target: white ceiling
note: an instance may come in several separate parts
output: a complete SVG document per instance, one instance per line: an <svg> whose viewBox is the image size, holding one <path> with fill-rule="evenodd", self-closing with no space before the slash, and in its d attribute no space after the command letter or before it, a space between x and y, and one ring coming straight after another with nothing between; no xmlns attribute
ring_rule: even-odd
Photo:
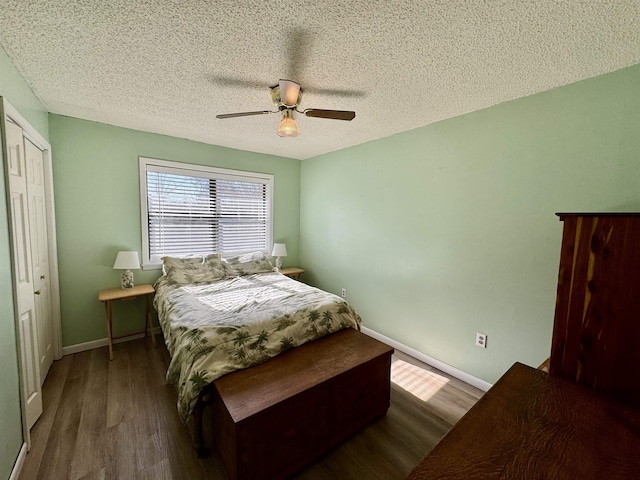
<svg viewBox="0 0 640 480"><path fill-rule="evenodd" d="M0 43L47 110L55 113L235 148L302 159L376 139L635 64L640 62L640 0L538 0L534 1L448 0L297 0L241 1L153 0L2 0L0 19ZM358 116L351 122L297 116L302 135L296 138L279 138L276 134L279 115L270 115L218 120L215 114L272 109L269 88L283 77L301 82L304 92L301 107L355 110Z"/></svg>

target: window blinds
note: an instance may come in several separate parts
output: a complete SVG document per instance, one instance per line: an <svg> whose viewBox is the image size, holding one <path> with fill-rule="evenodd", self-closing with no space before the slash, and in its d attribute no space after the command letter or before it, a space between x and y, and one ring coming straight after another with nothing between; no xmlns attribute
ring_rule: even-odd
<svg viewBox="0 0 640 480"><path fill-rule="evenodd" d="M161 257L166 255L181 256L216 252L226 254L261 250L268 251L270 240L271 182L268 178L252 177L243 172L241 176L230 173L223 173L219 170L207 171L175 168L146 164L146 189L148 248L148 259L153 263L159 262Z"/></svg>

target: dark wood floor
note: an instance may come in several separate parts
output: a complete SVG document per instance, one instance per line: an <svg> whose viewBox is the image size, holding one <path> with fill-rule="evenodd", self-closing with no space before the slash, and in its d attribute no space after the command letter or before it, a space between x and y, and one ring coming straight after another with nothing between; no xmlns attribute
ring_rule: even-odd
<svg viewBox="0 0 640 480"><path fill-rule="evenodd" d="M27 455L20 479L90 480L105 479L134 480L140 479L173 480L225 479L216 458L197 459L192 448L189 430L178 420L175 388L164 381L170 355L163 345L153 349L147 339L118 344L114 348L114 361L108 362L107 347L67 356L54 363L43 387L44 412L32 430L32 449ZM391 406L386 416L374 422L359 433L330 451L313 464L296 474L294 479L403 479L419 461L478 399L483 392L401 354L395 354L392 367Z"/></svg>

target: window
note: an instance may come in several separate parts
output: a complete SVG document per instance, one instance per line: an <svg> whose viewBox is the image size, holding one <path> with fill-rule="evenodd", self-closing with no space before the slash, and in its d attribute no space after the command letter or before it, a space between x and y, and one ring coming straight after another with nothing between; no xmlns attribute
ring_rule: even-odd
<svg viewBox="0 0 640 480"><path fill-rule="evenodd" d="M180 256L217 252L227 255L259 250L268 253L271 244L272 228L271 216L273 176L269 175L170 162L140 157L141 207L142 207L143 267L152 268L161 264L160 258L165 255Z"/></svg>

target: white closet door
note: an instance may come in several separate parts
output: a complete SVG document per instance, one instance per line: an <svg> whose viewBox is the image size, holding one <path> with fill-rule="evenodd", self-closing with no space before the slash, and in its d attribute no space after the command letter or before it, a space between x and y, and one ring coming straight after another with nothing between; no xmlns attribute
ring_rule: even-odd
<svg viewBox="0 0 640 480"><path fill-rule="evenodd" d="M27 428L31 428L42 412L42 402L38 347L37 319L35 310L33 273L32 266L27 188L23 133L21 128L11 122L6 121L10 202L10 209L12 220L15 273L15 282L17 294L17 303L19 323L19 332L22 360L24 397L26 401L26 417Z"/></svg>
<svg viewBox="0 0 640 480"><path fill-rule="evenodd" d="M41 384L44 384L46 376L52 364L54 355L53 338L53 323L52 319L48 238L44 178L44 159L43 152L25 137L25 154L31 249L35 310L37 324L38 340L39 367Z"/></svg>

